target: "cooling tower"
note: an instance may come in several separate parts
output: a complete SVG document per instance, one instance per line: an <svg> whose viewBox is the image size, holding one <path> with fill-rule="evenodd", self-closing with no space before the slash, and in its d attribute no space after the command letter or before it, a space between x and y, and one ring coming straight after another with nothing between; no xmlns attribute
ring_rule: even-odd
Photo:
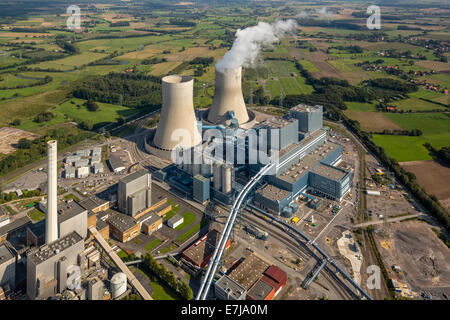
<svg viewBox="0 0 450 320"><path fill-rule="evenodd" d="M154 137L153 144L158 148L165 150L173 150L178 146L184 149L188 149L201 143L201 134L198 128L194 110L193 99L193 78L188 76L169 75L162 79L162 108L159 123Z"/></svg>
<svg viewBox="0 0 450 320"><path fill-rule="evenodd" d="M249 121L249 117L244 100L242 92L241 83L242 67L234 68L218 69L216 65L215 73L216 74L215 85L215 89L213 101L208 116L208 121L212 123L223 123L224 120L227 120L226 116L228 111L234 111L234 114L240 125Z"/></svg>
<svg viewBox="0 0 450 320"><path fill-rule="evenodd" d="M45 240L46 243L50 243L58 239L57 207L57 140L51 140L47 142L47 208Z"/></svg>

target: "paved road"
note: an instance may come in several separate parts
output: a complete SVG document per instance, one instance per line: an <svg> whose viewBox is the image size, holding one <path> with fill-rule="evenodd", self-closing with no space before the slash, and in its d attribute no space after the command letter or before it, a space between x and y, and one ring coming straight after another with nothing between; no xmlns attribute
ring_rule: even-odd
<svg viewBox="0 0 450 320"><path fill-rule="evenodd" d="M392 222L398 222L407 219L409 219L423 216L425 215L421 213L419 214L414 214L391 218L387 219L387 222L391 223ZM354 225L353 228L357 228L364 227L372 225L384 224L384 220L382 219L380 220L367 222Z"/></svg>

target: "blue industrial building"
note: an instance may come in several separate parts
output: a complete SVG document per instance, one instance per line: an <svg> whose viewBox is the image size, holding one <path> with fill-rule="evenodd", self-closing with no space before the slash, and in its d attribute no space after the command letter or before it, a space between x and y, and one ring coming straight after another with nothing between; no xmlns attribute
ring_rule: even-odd
<svg viewBox="0 0 450 320"><path fill-rule="evenodd" d="M342 152L342 147L338 144L327 141L327 133L322 124L323 106L308 106L303 104L292 108L290 114L282 118L272 118L261 122L254 128L258 135L257 141L250 142L246 131L235 131L235 135L226 137L223 141L234 141L231 147L236 154L243 150L247 151L257 145L259 149L267 150L271 149L278 152L279 162L284 165L277 167L275 174L265 176L263 181L252 194L251 199L253 204L270 213L286 216L292 215L298 208L295 200L302 194L308 196L305 192L335 200L340 201L351 188L351 173L335 166L341 160ZM248 158L245 165L226 161L225 155L221 155L223 160L212 164L173 165L153 173L155 179L168 182L172 187L191 194L195 201L202 203L212 200L228 205L232 203L236 193L243 185L237 182L235 172L243 169L251 175L259 171L263 163L249 164ZM224 149L218 148L219 152L231 148L229 143ZM225 170L231 166L231 172Z"/></svg>

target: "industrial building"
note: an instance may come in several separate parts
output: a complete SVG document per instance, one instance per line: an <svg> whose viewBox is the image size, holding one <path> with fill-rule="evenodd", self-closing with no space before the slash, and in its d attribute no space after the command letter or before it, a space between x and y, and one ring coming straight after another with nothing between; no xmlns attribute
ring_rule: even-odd
<svg viewBox="0 0 450 320"><path fill-rule="evenodd" d="M184 218L180 215L177 214L171 218L168 221L167 219L167 224L170 228L174 229L178 226L182 224L184 222Z"/></svg>
<svg viewBox="0 0 450 320"><path fill-rule="evenodd" d="M242 286L227 275L223 275L215 284L215 295L217 299L222 300L245 300L246 298L247 290Z"/></svg>
<svg viewBox="0 0 450 320"><path fill-rule="evenodd" d="M133 239L140 233L140 226L134 218L128 215L123 214L115 212L109 209L110 213L110 217L106 221L110 227L110 233L118 240L123 243Z"/></svg>
<svg viewBox="0 0 450 320"><path fill-rule="evenodd" d="M84 238L87 236L88 214L88 210L79 205L76 201L71 200L67 200L57 205L56 223L57 229L57 236L62 237L74 231ZM34 246L40 246L44 244L43 240L46 233L46 228L42 225L47 224L46 219L27 227L27 243ZM41 201L40 208L43 212L47 213L48 209Z"/></svg>
<svg viewBox="0 0 450 320"><path fill-rule="evenodd" d="M151 175L145 170L139 170L119 180L118 185L118 205L120 211L133 217L147 208L151 207Z"/></svg>
<svg viewBox="0 0 450 320"><path fill-rule="evenodd" d="M280 118L276 117L262 121L254 126L254 130L260 135L258 143L251 142L249 137L240 128L232 127L232 137L225 137L214 149L214 156L212 160L195 150L191 150L191 161L200 157L200 162L173 164L153 173L155 179L166 182L174 188L192 196L194 200L203 204L212 200L224 205L231 205L237 191L249 180L243 173L247 171L250 176L260 170L264 164L260 162L250 164L250 151L257 148L278 153L279 163L283 163L273 174L267 175L252 194L250 203L272 214L290 217L297 210L298 206L295 201L299 196L304 195L317 200L308 193L334 200L341 201L351 188L351 173L335 166L340 162L342 155L342 146L327 140L327 133L322 124L323 106L309 106L301 104L291 109L290 115ZM225 155L230 150L236 154L243 150L245 157L245 164L237 163L236 157L230 161ZM223 131L223 125L203 125L204 129L216 128ZM235 119L235 114L228 115L231 120ZM204 148L211 142L204 141Z"/></svg>
<svg viewBox="0 0 450 320"><path fill-rule="evenodd" d="M271 300L277 296L285 286L287 279L287 274L277 266L273 265L267 267L263 274L259 273L258 279L251 286L247 291L246 298L248 300ZM253 276L252 280L255 278Z"/></svg>
<svg viewBox="0 0 450 320"><path fill-rule="evenodd" d="M0 247L0 288L8 286L13 290L15 286L16 264L16 259L14 255L8 247L3 243Z"/></svg>
<svg viewBox="0 0 450 320"><path fill-rule="evenodd" d="M67 285L68 271L69 266L74 265L78 265L79 260L79 256L84 250L84 243L83 238L75 231L52 242L46 244L37 249L30 251L27 256L27 288L26 293L30 299L44 300L52 296L65 290Z"/></svg>
<svg viewBox="0 0 450 320"><path fill-rule="evenodd" d="M220 233L217 229L213 229L205 235L185 250L184 250L182 254L182 258L196 266L203 267L207 265L213 254L220 237ZM230 247L231 241L229 238L226 244L226 248Z"/></svg>
<svg viewBox="0 0 450 320"><path fill-rule="evenodd" d="M253 253L244 259L237 262L237 266L233 266L229 269L233 270L229 273L229 277L244 287L247 291L262 277L263 272L271 265Z"/></svg>
<svg viewBox="0 0 450 320"><path fill-rule="evenodd" d="M111 170L116 174L124 171L125 170L125 166L123 162L118 156L114 155L110 155L109 159L108 160Z"/></svg>

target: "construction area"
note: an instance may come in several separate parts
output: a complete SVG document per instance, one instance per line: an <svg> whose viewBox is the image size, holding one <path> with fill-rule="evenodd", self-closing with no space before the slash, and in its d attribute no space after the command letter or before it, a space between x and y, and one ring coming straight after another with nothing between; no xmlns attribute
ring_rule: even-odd
<svg viewBox="0 0 450 320"><path fill-rule="evenodd" d="M33 140L39 137L39 135L30 132L15 128L7 127L2 127L0 130L0 154L9 154L15 151L20 140L23 139Z"/></svg>
<svg viewBox="0 0 450 320"><path fill-rule="evenodd" d="M413 298L419 298L429 294L433 299L446 300L450 298L450 266L448 262L450 261L450 249L436 235L431 226L427 222L416 220L389 224L386 232L381 231L377 232L375 237L379 251L388 270L389 276L397 286L395 292L401 296Z"/></svg>

